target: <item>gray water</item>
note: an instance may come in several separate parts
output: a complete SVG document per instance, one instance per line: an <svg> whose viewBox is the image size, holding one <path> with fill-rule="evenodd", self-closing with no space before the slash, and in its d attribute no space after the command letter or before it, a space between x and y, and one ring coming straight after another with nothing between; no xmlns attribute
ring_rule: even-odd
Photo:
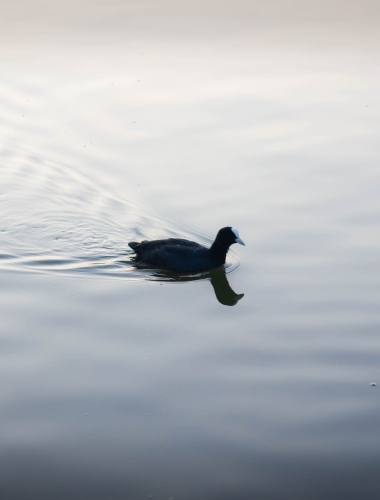
<svg viewBox="0 0 380 500"><path fill-rule="evenodd" d="M26 1L3 4L0 20L0 243L0 431L1 499L144 500L212 500L375 499L379 498L380 424L380 385L380 230L380 125L379 7L373 2L319 2L315 5L296 2L125 2L89 3L82 1L59 3ZM236 226L247 246L231 249L226 267L206 273L183 275L135 265L128 241L178 236L209 245L220 227Z"/></svg>

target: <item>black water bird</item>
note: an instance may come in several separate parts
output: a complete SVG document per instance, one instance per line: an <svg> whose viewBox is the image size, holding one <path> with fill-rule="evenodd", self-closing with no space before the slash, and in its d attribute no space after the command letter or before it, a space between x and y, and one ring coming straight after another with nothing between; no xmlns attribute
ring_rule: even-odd
<svg viewBox="0 0 380 500"><path fill-rule="evenodd" d="M237 229L232 227L225 227L220 229L212 245L208 248L195 242L184 239L171 238L167 239L149 241L145 240L141 242L131 242L127 245L136 252L136 259L142 263L154 265L178 272L201 272L216 268L223 265L226 260L226 256L230 246L235 243L246 245L240 237Z"/></svg>

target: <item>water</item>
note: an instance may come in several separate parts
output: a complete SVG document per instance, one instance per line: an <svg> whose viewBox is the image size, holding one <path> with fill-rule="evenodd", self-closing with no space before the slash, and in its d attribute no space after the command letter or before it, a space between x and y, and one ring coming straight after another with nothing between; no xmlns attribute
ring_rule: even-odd
<svg viewBox="0 0 380 500"><path fill-rule="evenodd" d="M207 3L109 3L105 5L66 2L64 6L27 2L9 5L1 17L0 151L0 325L1 364L0 425L1 498L76 499L225 499L377 499L380 452L379 395L380 372L379 301L380 270L379 129L378 6L372 3L286 4L217 4ZM220 226L236 226L247 246L232 250L225 268L192 276L136 267L128 240L181 236L209 245Z"/></svg>

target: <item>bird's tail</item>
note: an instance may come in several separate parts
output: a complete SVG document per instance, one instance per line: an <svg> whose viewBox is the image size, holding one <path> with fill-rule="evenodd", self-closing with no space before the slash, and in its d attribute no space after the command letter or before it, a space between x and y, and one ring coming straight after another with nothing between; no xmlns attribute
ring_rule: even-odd
<svg viewBox="0 0 380 500"><path fill-rule="evenodd" d="M128 246L136 252L136 250L140 247L141 243L137 242L130 242L129 241Z"/></svg>

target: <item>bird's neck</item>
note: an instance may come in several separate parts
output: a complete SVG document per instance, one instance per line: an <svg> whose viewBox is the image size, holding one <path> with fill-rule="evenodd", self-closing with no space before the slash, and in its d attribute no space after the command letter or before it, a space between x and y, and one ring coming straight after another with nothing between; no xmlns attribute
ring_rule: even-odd
<svg viewBox="0 0 380 500"><path fill-rule="evenodd" d="M224 263L226 259L226 257L229 247L222 243L215 240L209 250L209 254L211 258L219 260L223 262Z"/></svg>

